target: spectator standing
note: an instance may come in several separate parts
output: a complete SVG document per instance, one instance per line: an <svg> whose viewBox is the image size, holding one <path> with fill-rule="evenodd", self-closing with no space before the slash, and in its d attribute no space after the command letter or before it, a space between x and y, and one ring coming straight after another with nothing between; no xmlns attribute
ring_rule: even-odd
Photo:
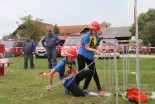
<svg viewBox="0 0 155 104"><path fill-rule="evenodd" d="M52 30L50 29L48 29L48 35L45 36L42 41L41 41L43 46L46 50L47 51L47 55L49 67L49 73L51 69L57 65L57 58L56 60L57 55L56 50L56 46L60 43L60 39L57 35L53 34ZM51 60L53 60L53 64L52 61ZM46 42L46 46L45 44Z"/></svg>
<svg viewBox="0 0 155 104"><path fill-rule="evenodd" d="M30 65L31 69L34 69L33 56L34 52L35 54L35 49L36 45L34 41L30 39L30 35L28 34L24 37L26 37L26 39L23 43L22 50L23 55L24 53L24 70L28 68L28 57L30 60Z"/></svg>

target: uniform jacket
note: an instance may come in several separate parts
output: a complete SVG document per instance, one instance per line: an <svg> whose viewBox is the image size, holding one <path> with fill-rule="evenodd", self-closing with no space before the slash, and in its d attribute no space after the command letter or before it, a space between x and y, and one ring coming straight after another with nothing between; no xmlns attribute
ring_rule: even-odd
<svg viewBox="0 0 155 104"><path fill-rule="evenodd" d="M36 45L34 41L32 40L25 40L22 47L22 51L25 53L30 53L35 52L35 49Z"/></svg>
<svg viewBox="0 0 155 104"><path fill-rule="evenodd" d="M53 34L52 36L46 35L41 42L42 42L42 45L46 48L56 48L56 47L60 42L60 38L56 35ZM46 41L46 46L45 44Z"/></svg>

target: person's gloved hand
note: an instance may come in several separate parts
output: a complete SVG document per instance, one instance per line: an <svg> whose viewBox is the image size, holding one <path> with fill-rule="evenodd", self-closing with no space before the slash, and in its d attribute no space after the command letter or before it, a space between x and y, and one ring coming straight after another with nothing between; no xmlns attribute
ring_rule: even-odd
<svg viewBox="0 0 155 104"><path fill-rule="evenodd" d="M49 91L52 87L53 86L49 85L45 87L46 91Z"/></svg>
<svg viewBox="0 0 155 104"><path fill-rule="evenodd" d="M62 85L63 84L68 80L65 78L61 80Z"/></svg>
<svg viewBox="0 0 155 104"><path fill-rule="evenodd" d="M100 55L101 53L101 51L100 53L97 49L96 51L97 55Z"/></svg>

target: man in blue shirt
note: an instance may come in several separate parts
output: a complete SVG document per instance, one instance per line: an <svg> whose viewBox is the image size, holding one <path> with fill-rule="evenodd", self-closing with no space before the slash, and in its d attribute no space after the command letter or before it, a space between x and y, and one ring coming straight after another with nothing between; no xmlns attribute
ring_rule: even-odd
<svg viewBox="0 0 155 104"><path fill-rule="evenodd" d="M60 43L60 39L57 35L53 34L52 30L50 29L48 29L48 35L45 36L41 42L42 42L42 44L46 50L47 52L48 61L49 65L49 73L50 71L50 70L57 65L57 58L56 60L57 55L56 50L56 46ZM53 67L52 66L52 62L51 61L53 58ZM45 44L46 41L46 46Z"/></svg>
<svg viewBox="0 0 155 104"><path fill-rule="evenodd" d="M28 58L30 58L30 65L31 69L34 69L33 56L34 52L35 54L35 49L36 45L34 41L30 39L30 35L28 34L24 37L26 37L26 39L23 44L22 48L22 52L24 55L24 69L27 69L28 65L27 60L28 62Z"/></svg>

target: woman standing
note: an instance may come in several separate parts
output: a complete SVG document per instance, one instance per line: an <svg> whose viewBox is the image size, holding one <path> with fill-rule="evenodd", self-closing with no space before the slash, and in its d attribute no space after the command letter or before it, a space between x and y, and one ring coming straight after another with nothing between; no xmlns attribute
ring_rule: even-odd
<svg viewBox="0 0 155 104"><path fill-rule="evenodd" d="M72 92L73 95L77 97L80 96L84 96L84 92L82 91L78 85L78 83L88 76L90 76L92 72L92 70L84 70L76 74L74 73L76 73L75 69L76 67L76 63L74 59L78 56L77 55L76 49L72 48L71 49L67 48L64 52L64 53L66 57L61 60L50 72L49 77L49 84L50 85L46 86L46 90L50 90L52 88L53 80L53 74L56 72L58 72L60 77L59 77L61 81L61 82L65 88L66 88L71 92Z"/></svg>
<svg viewBox="0 0 155 104"><path fill-rule="evenodd" d="M88 67L90 68L88 69L93 71L90 76L87 77L84 84L83 89L83 90L87 90L87 88L91 80L92 77L92 75L96 83L98 91L101 91L102 90L100 84L97 72L96 71L95 62L93 62L94 60L94 55L95 51L99 56L102 52L102 50L98 47L99 45L99 36L97 35L97 31L99 31L100 27L98 22L96 21L94 21L88 26L90 30L89 31L88 33L83 36L82 44L80 48L79 48L77 60L78 60L78 69L79 71L83 69L84 67L85 69L85 63L87 63L87 65L92 64Z"/></svg>

